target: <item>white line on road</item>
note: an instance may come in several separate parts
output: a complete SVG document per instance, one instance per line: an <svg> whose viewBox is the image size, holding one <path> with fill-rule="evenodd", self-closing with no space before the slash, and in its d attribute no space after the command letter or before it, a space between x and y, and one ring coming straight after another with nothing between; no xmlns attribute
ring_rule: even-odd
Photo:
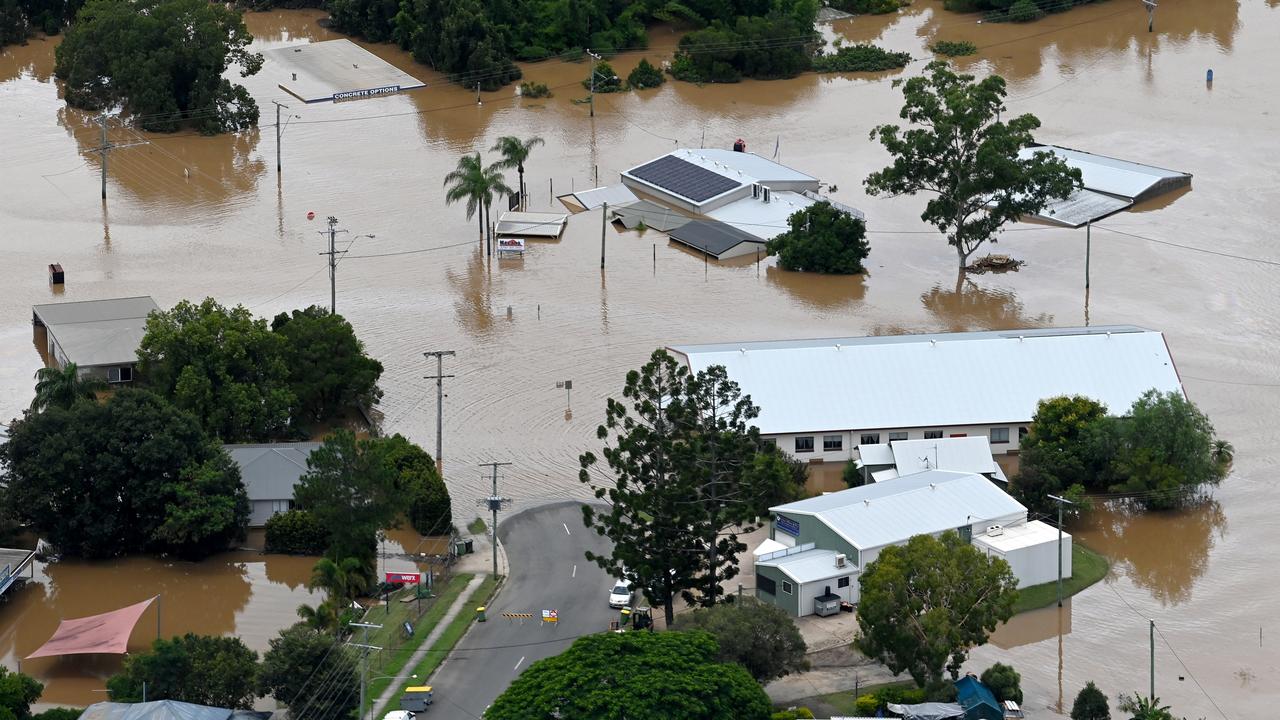
<svg viewBox="0 0 1280 720"><path fill-rule="evenodd" d="M571 577L576 578L576 563L573 567L572 573Z"/></svg>
<svg viewBox="0 0 1280 720"><path fill-rule="evenodd" d="M566 531L566 535L571 535L569 528L567 527L567 523L562 523L562 525Z"/></svg>
<svg viewBox="0 0 1280 720"><path fill-rule="evenodd" d="M524 662L525 658L526 657L522 656L513 669L513 671L518 669L523 662Z"/></svg>

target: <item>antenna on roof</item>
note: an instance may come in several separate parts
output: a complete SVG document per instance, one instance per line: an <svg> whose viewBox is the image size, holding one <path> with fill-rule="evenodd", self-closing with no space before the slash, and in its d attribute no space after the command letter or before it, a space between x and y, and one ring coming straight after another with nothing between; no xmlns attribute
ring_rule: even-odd
<svg viewBox="0 0 1280 720"><path fill-rule="evenodd" d="M841 349L841 344L837 343L835 345L835 349L838 351L842 350Z"/></svg>
<svg viewBox="0 0 1280 720"><path fill-rule="evenodd" d="M744 354L746 353L746 348L744 347L739 349L742 354Z"/></svg>
<svg viewBox="0 0 1280 720"><path fill-rule="evenodd" d="M934 339L930 339L930 345L932 346L936 345L936 340Z"/></svg>

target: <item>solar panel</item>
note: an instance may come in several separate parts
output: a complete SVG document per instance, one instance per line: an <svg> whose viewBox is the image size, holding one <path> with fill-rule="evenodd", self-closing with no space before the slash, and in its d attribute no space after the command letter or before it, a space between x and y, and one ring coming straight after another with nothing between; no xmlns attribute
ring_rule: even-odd
<svg viewBox="0 0 1280 720"><path fill-rule="evenodd" d="M741 183L700 166L671 155L667 155L651 162L628 171L631 176L696 202L702 202L738 187Z"/></svg>

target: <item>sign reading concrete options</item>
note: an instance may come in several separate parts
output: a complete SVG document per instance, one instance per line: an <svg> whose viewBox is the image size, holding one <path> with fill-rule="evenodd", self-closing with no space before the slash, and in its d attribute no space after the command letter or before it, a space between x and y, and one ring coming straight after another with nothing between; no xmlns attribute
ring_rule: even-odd
<svg viewBox="0 0 1280 720"><path fill-rule="evenodd" d="M265 59L264 72L275 79L281 89L307 103L336 102L379 97L424 87L425 83L415 78L347 39L340 39L266 50L263 54Z"/></svg>

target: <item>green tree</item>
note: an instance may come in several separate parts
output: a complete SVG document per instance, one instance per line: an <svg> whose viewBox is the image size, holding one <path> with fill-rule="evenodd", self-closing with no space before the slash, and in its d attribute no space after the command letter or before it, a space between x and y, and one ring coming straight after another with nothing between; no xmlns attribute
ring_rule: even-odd
<svg viewBox="0 0 1280 720"><path fill-rule="evenodd" d="M1169 706L1161 705L1158 697L1145 697L1136 693L1132 696L1122 694L1119 699L1118 708L1122 711L1131 714L1131 720L1176 720Z"/></svg>
<svg viewBox="0 0 1280 720"><path fill-rule="evenodd" d="M1093 681L1088 681L1075 698L1070 714L1071 720L1111 720L1108 702L1105 694L1097 688Z"/></svg>
<svg viewBox="0 0 1280 720"><path fill-rule="evenodd" d="M148 700L168 699L223 708L251 709L255 695L258 657L238 638L188 634L170 639L156 639L150 652L126 656L121 672L108 679L107 688L110 700L116 702L138 702L142 701L144 681Z"/></svg>
<svg viewBox="0 0 1280 720"><path fill-rule="evenodd" d="M1129 412L1118 425L1120 434L1120 451L1114 463L1121 480L1110 488L1111 492L1138 494L1140 503L1151 509L1171 509L1181 505L1198 490L1206 486L1215 486L1225 477L1226 467L1214 457L1215 434L1211 422L1195 405L1176 392L1162 393L1152 389L1135 401Z"/></svg>
<svg viewBox="0 0 1280 720"><path fill-rule="evenodd" d="M0 666L0 720L30 720L32 716L30 709L30 705L38 700L43 692L44 686L33 678L19 672L11 672L7 668Z"/></svg>
<svg viewBox="0 0 1280 720"><path fill-rule="evenodd" d="M176 409L151 392L123 388L105 403L78 403L68 410L54 406L39 414L28 413L10 426L10 441L0 446L0 462L8 488L7 501L18 521L30 526L65 555L94 558L139 552L169 553L193 559L224 550L232 542L243 538L250 508L237 466L206 436L193 416Z"/></svg>
<svg viewBox="0 0 1280 720"><path fill-rule="evenodd" d="M864 271L863 262L870 252L864 221L836 208L825 200L793 213L788 219L789 230L767 241L767 254L779 256L779 265L787 270L837 274L856 274Z"/></svg>
<svg viewBox="0 0 1280 720"><path fill-rule="evenodd" d="M742 666L716 662L718 650L715 639L703 632L631 632L594 634L577 639L570 648L559 655L534 662L494 702L484 715L490 720L551 720L555 718L660 718L672 720L768 720L771 710L767 695Z"/></svg>
<svg viewBox="0 0 1280 720"><path fill-rule="evenodd" d="M485 167L482 162L480 152L473 155L465 155L459 159L457 167L444 177L446 204L452 204L465 199L467 218L476 215L479 223L481 241L484 242L489 224L489 210L495 195L509 195L515 192L505 184L505 179L495 164Z"/></svg>
<svg viewBox="0 0 1280 720"><path fill-rule="evenodd" d="M264 319L255 319L243 305L229 310L209 297L198 305L184 300L168 311L153 312L146 322L146 330L138 350L141 375L146 385L199 418L206 431L229 443L278 439L290 435L291 413L297 399L291 391L284 336L271 332Z"/></svg>
<svg viewBox="0 0 1280 720"><path fill-rule="evenodd" d="M742 665L762 685L788 674L808 670L805 642L794 622L785 611L771 604L759 602L753 598L742 598L730 603L725 603L679 615L674 629L682 631L701 630L710 633L720 645L717 661Z"/></svg>
<svg viewBox="0 0 1280 720"><path fill-rule="evenodd" d="M622 81L608 61L599 61L593 65L591 69L592 75L582 81L583 87L594 88L594 93L615 93L623 90Z"/></svg>
<svg viewBox="0 0 1280 720"><path fill-rule="evenodd" d="M326 594L326 600L334 607L348 607L355 598L367 592L371 587L375 579L368 564L357 557L347 557L336 561L327 557L318 560L313 569L312 577L308 584L308 588L324 590Z"/></svg>
<svg viewBox="0 0 1280 720"><path fill-rule="evenodd" d="M1053 397L1039 401L1027 433L1020 441L1020 468L1011 485L1010 492L1032 511L1043 513L1056 512L1056 505L1048 495L1062 495L1076 503L1066 508L1071 516L1087 508L1086 490L1105 490L1104 474L1109 459L1100 453L1100 448L1105 446L1107 407L1082 395Z"/></svg>
<svg viewBox="0 0 1280 720"><path fill-rule="evenodd" d="M302 624L296 624L283 630L268 642L270 646L263 656L257 679L259 695L272 695L282 705L289 707L291 716L302 717L332 718L346 720L354 717L359 700L359 678L356 660L337 639L329 635L316 632ZM326 678L330 693L306 692L308 688L315 689L313 678Z"/></svg>
<svg viewBox="0 0 1280 720"><path fill-rule="evenodd" d="M426 451L397 433L390 437L377 440L383 444L388 459L398 474L398 490L407 508L408 519L416 531L424 535L448 535L452 528L452 503L446 486L437 469L434 461Z"/></svg>
<svg viewBox="0 0 1280 720"><path fill-rule="evenodd" d="M276 514L267 520L264 528L266 552L303 555L320 555L329 547L329 533L313 514L304 510L295 508L285 512Z"/></svg>
<svg viewBox="0 0 1280 720"><path fill-rule="evenodd" d="M147 130L172 132L187 123L208 134L241 131L257 124L260 109L245 87L232 83L223 76L234 66L243 78L259 72L264 58L248 49L253 39L239 13L225 5L198 0L89 0L80 10L56 52L55 75L65 82L65 96L70 106L93 111L121 106Z"/></svg>
<svg viewBox="0 0 1280 720"><path fill-rule="evenodd" d="M915 126L905 131L897 125L880 125L870 133L893 157L893 164L869 176L865 182L869 194L912 195L923 192L933 194L920 218L938 229L956 250L962 273L970 255L987 240L995 242L997 233L1007 223L1039 211L1052 199L1065 198L1082 186L1080 173L1049 152L1035 153L1031 158L1021 159L1018 152L1031 145L1040 121L1031 113L1000 121L1007 92L1004 78L994 74L976 82L972 75L954 73L945 61L930 62L924 75L894 83L903 87L905 101L899 116Z"/></svg>
<svg viewBox="0 0 1280 720"><path fill-rule="evenodd" d="M858 620L861 635L856 644L868 655L886 664L893 673L908 672L919 687L932 686L942 683L944 670L956 678L970 648L984 644L996 626L1012 617L1017 581L1007 562L1000 558L988 557L961 539L955 531L946 531L940 538L924 535L912 537L906 545L886 547L859 577L860 593Z"/></svg>
<svg viewBox="0 0 1280 720"><path fill-rule="evenodd" d="M627 78L627 85L632 89L645 89L659 87L665 82L665 78L660 70L643 57L638 65L630 72Z"/></svg>
<svg viewBox="0 0 1280 720"><path fill-rule="evenodd" d="M338 416L356 406L370 407L378 402L383 394L376 384L383 371L382 364L368 355L349 322L323 308L314 305L302 310L294 310L291 315L280 313L272 322L272 331L282 337L283 358L289 373L289 388L295 398L297 415L310 421L317 422Z"/></svg>
<svg viewBox="0 0 1280 720"><path fill-rule="evenodd" d="M336 633L343 623L335 606L326 600L314 606L303 604L298 607L296 612L299 617L303 626L318 633Z"/></svg>
<svg viewBox="0 0 1280 720"><path fill-rule="evenodd" d="M502 160L494 163L493 167L503 169L516 169L518 174L518 188L521 208L523 209L527 200L524 178L525 171L524 164L528 159L533 149L545 144L544 140L537 135L523 140L514 136L503 136L498 139L489 151L497 152L502 156Z"/></svg>
<svg viewBox="0 0 1280 720"><path fill-rule="evenodd" d="M35 374L35 396L29 408L35 413L52 406L69 408L79 399L95 400L98 392L106 391L107 384L99 378L89 375L81 375L76 363L67 363L63 368L49 367L40 368Z"/></svg>
<svg viewBox="0 0 1280 720"><path fill-rule="evenodd" d="M1023 694L1020 686L1021 676L1012 666L997 662L983 671L980 677L981 683L989 687L995 695L997 699L1002 701L1009 700L1021 704L1023 700Z"/></svg>
<svg viewBox="0 0 1280 720"><path fill-rule="evenodd" d="M81 708L52 707L32 716L36 720L77 720L82 714L85 709Z"/></svg>
<svg viewBox="0 0 1280 720"><path fill-rule="evenodd" d="M308 457L308 470L294 490L297 507L311 512L330 535L329 557L340 561L355 557L371 568L375 554L377 531L393 525L400 506L397 490L397 475L394 465L389 461L384 445L375 440L358 440L349 430L339 429Z"/></svg>

